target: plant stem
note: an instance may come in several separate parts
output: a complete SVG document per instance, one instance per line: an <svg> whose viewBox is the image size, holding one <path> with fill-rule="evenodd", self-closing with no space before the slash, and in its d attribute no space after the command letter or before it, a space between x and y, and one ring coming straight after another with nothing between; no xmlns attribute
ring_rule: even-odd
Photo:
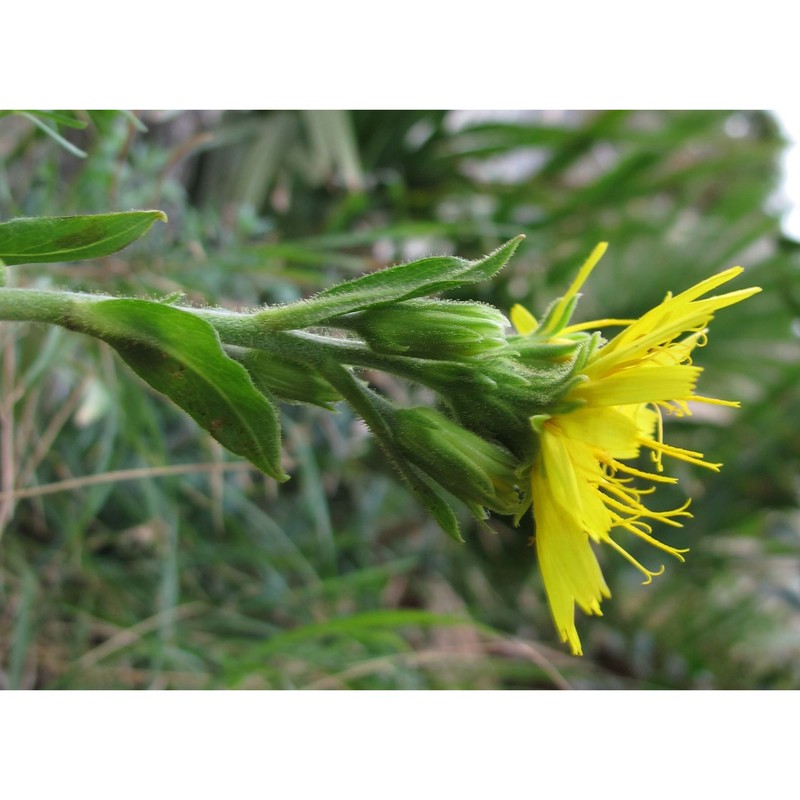
<svg viewBox="0 0 800 800"><path fill-rule="evenodd" d="M279 355L304 361L318 367L327 362L333 361L339 364L382 371L437 389L438 384L431 369L431 362L424 359L376 353L358 341L338 338L302 331L278 331L265 329L258 314L241 314L204 309L185 309L208 321L217 330L222 343L269 351ZM465 382L469 381L471 374L460 362L437 361L437 373L447 370L454 374L463 372Z"/></svg>
<svg viewBox="0 0 800 800"><path fill-rule="evenodd" d="M223 344L266 350L318 366L333 361L340 364L383 371L437 389L430 362L423 359L376 353L358 341L342 339L301 331L274 330L264 324L263 311L241 313L216 309L180 307L181 310L204 319L215 328ZM119 298L106 295L27 289L0 288L0 320L40 322L55 324L77 331L93 333L82 320L80 306ZM464 379L468 381L470 373L457 362L439 361L436 372L448 370L454 375L464 371Z"/></svg>
<svg viewBox="0 0 800 800"><path fill-rule="evenodd" d="M10 321L23 321L42 322L75 328L73 312L76 304L112 299L108 296L67 292L10 288L0 288L0 319Z"/></svg>

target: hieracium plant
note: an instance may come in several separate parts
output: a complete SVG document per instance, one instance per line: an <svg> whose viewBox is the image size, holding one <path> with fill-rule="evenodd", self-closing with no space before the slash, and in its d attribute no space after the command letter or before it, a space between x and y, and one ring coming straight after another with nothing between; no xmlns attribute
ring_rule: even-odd
<svg viewBox="0 0 800 800"><path fill-rule="evenodd" d="M648 498L658 485L676 482L664 465L673 458L716 471L721 465L706 461L703 455L664 442L663 417L689 415L693 404L739 405L698 394L696 387L703 368L692 364L693 351L704 344L714 312L754 295L758 287L711 294L743 272L736 266L666 299L638 319L603 319L577 324L570 323L582 288L607 246L598 244L565 294L550 305L539 322L520 305L510 309L511 324L500 310L482 303L447 301L432 296L490 279L507 263L524 237L518 236L476 262L449 256L428 258L375 272L330 288L305 301L242 312L184 306L176 296L158 300L0 287L0 318L56 324L106 341L138 375L181 407L220 443L278 481L288 479L282 467L278 402L306 402L329 408L343 400L366 422L395 469L447 534L462 540L453 504L460 500L480 522L492 513L511 517L517 526L530 508L535 528L526 532L535 548L556 630L575 655L582 652L575 622L575 605L588 614L601 614L601 601L610 596L592 545L605 543L644 573L646 584L656 574L628 552L632 536L683 561L683 552L662 541L652 525L680 526L690 502L668 511L652 510ZM8 265L72 260L104 256L129 244L166 216L156 210L82 217L19 219L0 224L0 258ZM382 371L434 390L436 406L400 407L359 377L362 370ZM638 457L649 451L651 464L645 469Z"/></svg>

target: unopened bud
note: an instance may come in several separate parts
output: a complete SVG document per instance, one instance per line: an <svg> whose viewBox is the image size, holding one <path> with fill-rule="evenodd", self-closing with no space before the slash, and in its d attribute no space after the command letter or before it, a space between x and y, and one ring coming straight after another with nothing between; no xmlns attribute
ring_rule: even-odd
<svg viewBox="0 0 800 800"><path fill-rule="evenodd" d="M228 347L225 351L246 368L256 387L267 394L289 402L314 404L329 409L333 403L341 399L339 393L317 372L307 365L263 350L235 347Z"/></svg>
<svg viewBox="0 0 800 800"><path fill-rule="evenodd" d="M438 412L427 408L400 409L393 417L393 431L398 447L409 460L423 470L449 492L471 506L482 506L502 514L513 515L520 511L521 497L516 487L518 462L508 450L467 430Z"/></svg>
<svg viewBox="0 0 800 800"><path fill-rule="evenodd" d="M433 300L410 300L390 306L372 308L353 317L352 326L376 352L423 358L451 360L478 358L495 353L506 345L506 330L510 323L499 310L487 304Z"/></svg>

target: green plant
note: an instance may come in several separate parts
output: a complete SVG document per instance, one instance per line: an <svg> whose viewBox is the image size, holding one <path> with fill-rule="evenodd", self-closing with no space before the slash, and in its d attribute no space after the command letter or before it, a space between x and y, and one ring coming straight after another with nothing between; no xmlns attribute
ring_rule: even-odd
<svg viewBox="0 0 800 800"><path fill-rule="evenodd" d="M600 614L600 600L609 595L588 540L610 544L650 578L655 576L609 535L621 528L683 560L680 551L653 538L649 519L679 527L687 504L667 513L649 509L640 498L650 491L630 487L631 475L657 484L677 481L623 464L645 447L651 449L660 474L664 455L717 470L700 453L664 444L661 413L690 415L689 401L738 406L694 394L700 368L691 365L691 352L704 341L713 312L760 292L752 288L706 298L706 294L742 271L737 267L666 300L639 320L609 319L569 326L579 290L605 250L605 242L596 248L565 295L549 307L541 323L519 306L513 310L517 336L506 336L507 321L496 308L460 302L420 301L419 297L471 285L498 273L518 247L520 235L479 261L436 256L353 279L297 303L237 313L175 306L173 296L160 301L24 289L0 289L0 319L54 323L109 343L137 374L176 403L225 447L279 481L288 479L281 463L281 433L275 398L323 405L342 398L365 421L398 471L447 534L463 543L449 496L460 498L480 522L492 511L520 519L531 504L536 525L535 540L552 612L561 636L577 655L583 653L573 619L576 603L584 612ZM165 216L160 212L131 212L93 217L23 219L0 224L0 257L12 265L109 255L136 238ZM402 408L355 377L353 367L391 373L434 390L443 409ZM625 325L621 333L605 344L597 327ZM346 338L332 336L329 329L358 333Z"/></svg>
<svg viewBox="0 0 800 800"><path fill-rule="evenodd" d="M0 665L7 685L67 686L343 685L348 686L794 686L792 560L798 443L789 422L797 416L796 343L791 334L797 252L780 237L775 209L764 205L774 183L781 143L768 115L751 112L618 112L481 117L439 112L353 112L323 135L350 138L364 181L346 187L335 161L315 167L308 116L292 112L137 114L66 112L88 125L81 130L52 124L87 156L79 161L23 116L1 121L0 216L97 213L109 208L163 207L172 219L123 253L94 262L9 269L9 286L70 286L90 294L162 297L184 290L191 306L253 307L294 301L356 274L439 251L479 257L522 230L528 241L496 279L449 295L506 309L519 301L532 308L559 294L579 260L601 238L614 244L579 308L582 315L634 318L661 300L668 288L685 287L736 262L765 290L735 313L715 319L711 344L701 352L706 394L744 400L735 422L722 411L669 427L670 441L725 462L723 478L679 470L681 482L697 500L692 523L672 534L670 544L692 548L691 558L641 591L615 558L602 563L608 584L617 589L602 621L582 631L585 660L566 660L543 644L553 637L527 536L530 523L495 515L491 534L455 506L466 546L439 539L348 410L281 404L285 470L296 477L274 494L274 483L228 457L187 418L146 390L103 345L54 327L4 325L2 497L7 528L1 553ZM382 392L406 407L431 403L426 390L372 372ZM460 625L393 625L391 613L422 610L457 615ZM387 629L347 629L347 618L386 608ZM289 124L291 136L276 139L270 162L254 154L277 126ZM686 495L667 485L662 507L681 505ZM260 657L257 650L275 637L283 646ZM307 639L281 636L305 628Z"/></svg>

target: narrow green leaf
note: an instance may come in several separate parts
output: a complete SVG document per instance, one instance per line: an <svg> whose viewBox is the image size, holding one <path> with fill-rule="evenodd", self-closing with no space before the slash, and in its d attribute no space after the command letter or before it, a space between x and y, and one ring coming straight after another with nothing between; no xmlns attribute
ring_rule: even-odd
<svg viewBox="0 0 800 800"><path fill-rule="evenodd" d="M338 316L360 310L459 288L488 279L498 272L508 261L525 236L520 234L483 258L473 261L447 256L428 258L378 271L338 285L322 292L305 302L265 310L257 316L270 329L290 329L322 324Z"/></svg>
<svg viewBox="0 0 800 800"><path fill-rule="evenodd" d="M158 210L147 210L82 216L19 218L0 224L0 258L8 265L73 261L102 257L117 252L145 234L156 221L167 221L166 213Z"/></svg>
<svg viewBox="0 0 800 800"><path fill-rule="evenodd" d="M145 123L132 112L128 110L120 110L118 113L124 117L140 132L147 132L148 129Z"/></svg>
<svg viewBox="0 0 800 800"><path fill-rule="evenodd" d="M32 116L41 119L46 119L64 126L77 129L85 129L88 124L86 121L79 119L74 116L70 116L70 112L47 111L39 110L27 110L23 111L14 112L29 118Z"/></svg>
<svg viewBox="0 0 800 800"><path fill-rule="evenodd" d="M338 617L308 624L278 633L267 641L251 649L247 657L261 660L270 654L287 652L296 643L323 636L343 635L348 636L365 629L381 629L394 630L403 626L423 626L427 627L440 626L470 626L482 631L487 629L468 617L451 614L440 614L422 609L379 609L359 612L345 617Z"/></svg>
<svg viewBox="0 0 800 800"><path fill-rule="evenodd" d="M85 331L109 343L138 375L158 391L168 396L226 448L247 459L264 472L280 481L288 479L280 464L280 426L276 410L264 394L256 389L245 368L228 357L223 350L216 332L210 324L190 313L174 307L144 300L120 299L86 303L76 310Z"/></svg>
<svg viewBox="0 0 800 800"><path fill-rule="evenodd" d="M349 112L338 110L309 110L302 112L309 129L316 163L322 178L330 177L326 173L338 170L345 186L352 191L362 191L364 186L364 178L358 152L358 147Z"/></svg>
<svg viewBox="0 0 800 800"><path fill-rule="evenodd" d="M452 508L442 495L437 485L430 480L418 469L411 463L401 463L401 473L422 505L428 510L445 533L457 542L464 543L464 539L461 534L458 521Z"/></svg>
<svg viewBox="0 0 800 800"><path fill-rule="evenodd" d="M43 114L36 112L19 111L15 113L22 117L26 118L62 147L75 156L79 158L86 158L88 154L70 142L58 133L56 129L48 125L40 118Z"/></svg>

